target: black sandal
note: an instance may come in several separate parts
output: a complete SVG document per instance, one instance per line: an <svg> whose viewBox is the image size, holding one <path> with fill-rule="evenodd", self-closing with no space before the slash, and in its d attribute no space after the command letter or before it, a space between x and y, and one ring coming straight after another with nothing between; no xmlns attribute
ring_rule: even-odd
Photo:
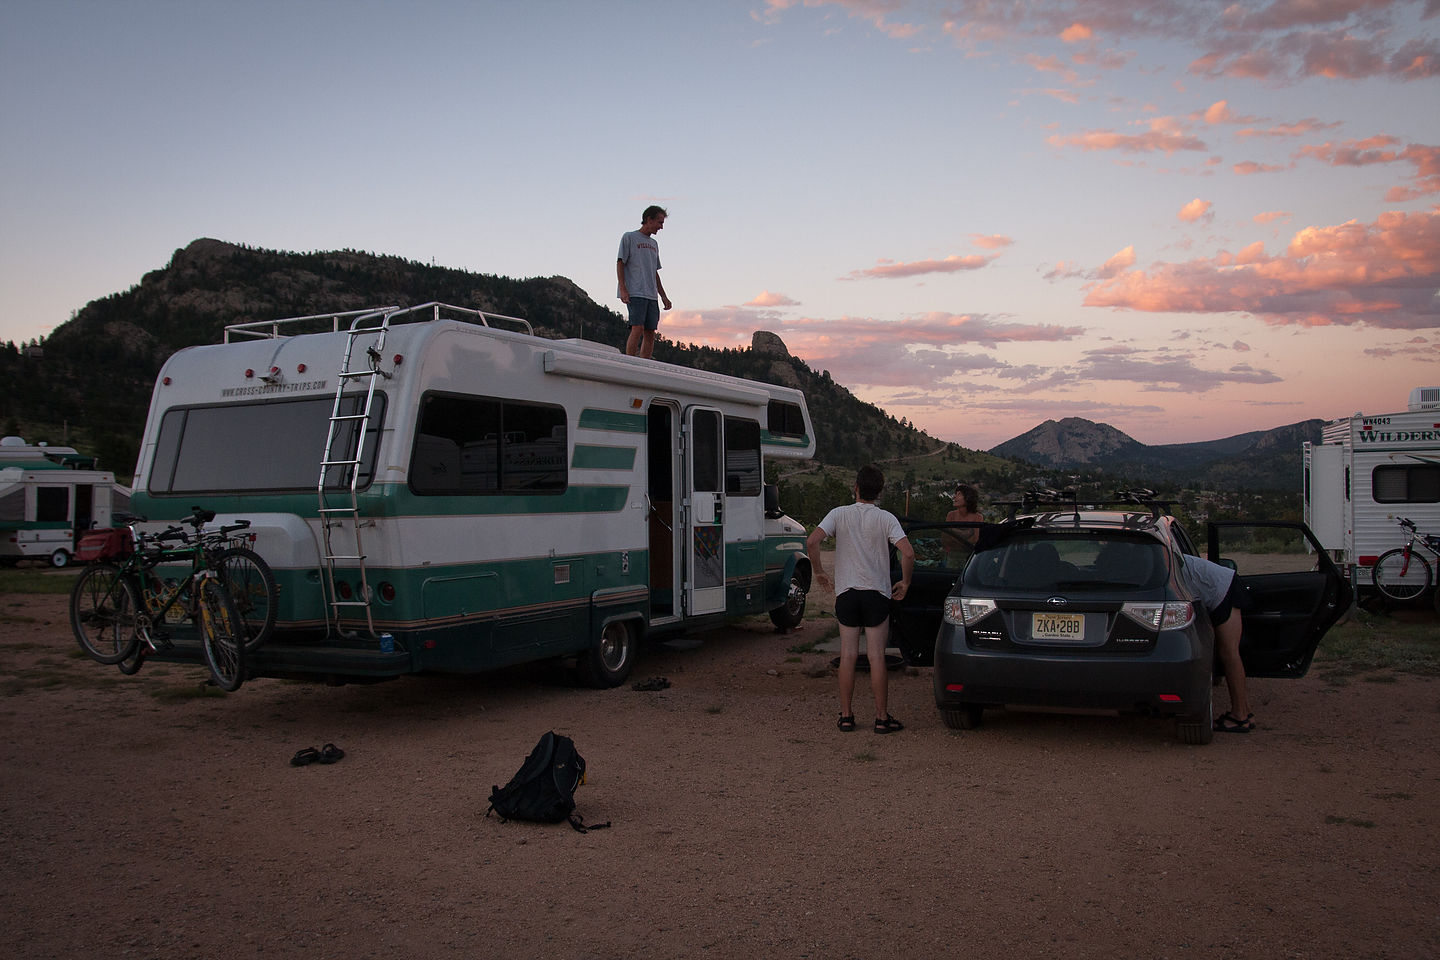
<svg viewBox="0 0 1440 960"><path fill-rule="evenodd" d="M837 721L837 728L843 732L853 732L856 728L856 724L854 714L848 715L840 715Z"/></svg>
<svg viewBox="0 0 1440 960"><path fill-rule="evenodd" d="M313 747L306 747L296 752L292 757L290 761L290 765L295 766L302 766L311 764L319 761L322 753Z"/></svg>
<svg viewBox="0 0 1440 960"><path fill-rule="evenodd" d="M1238 733L1250 733L1254 728L1253 713L1248 714L1243 720L1227 711L1215 719L1214 728L1215 732Z"/></svg>
<svg viewBox="0 0 1440 960"><path fill-rule="evenodd" d="M882 719L877 717L874 723L874 732L878 734L886 734L903 730L904 726L901 722L887 713L886 717Z"/></svg>

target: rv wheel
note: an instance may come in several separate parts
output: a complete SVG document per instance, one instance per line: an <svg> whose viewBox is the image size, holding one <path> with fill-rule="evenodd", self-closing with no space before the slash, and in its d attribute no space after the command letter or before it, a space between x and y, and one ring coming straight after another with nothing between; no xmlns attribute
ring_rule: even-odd
<svg viewBox="0 0 1440 960"><path fill-rule="evenodd" d="M54 551L50 557L50 563L53 567L62 568L68 565L70 560L70 553L62 548Z"/></svg>
<svg viewBox="0 0 1440 960"><path fill-rule="evenodd" d="M798 571L790 579L784 605L770 611L770 616L775 626L782 631L793 629L802 623L806 607L807 589L805 582Z"/></svg>
<svg viewBox="0 0 1440 960"><path fill-rule="evenodd" d="M580 680L589 687L604 688L617 686L624 682L631 671L635 649L634 632L627 621L611 621L605 625L598 640L591 647L580 654L577 660L577 670Z"/></svg>

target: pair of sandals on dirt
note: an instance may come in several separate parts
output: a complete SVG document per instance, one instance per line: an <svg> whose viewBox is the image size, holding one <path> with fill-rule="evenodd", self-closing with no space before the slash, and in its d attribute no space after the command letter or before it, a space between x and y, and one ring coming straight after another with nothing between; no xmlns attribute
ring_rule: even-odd
<svg viewBox="0 0 1440 960"><path fill-rule="evenodd" d="M903 723L887 713L884 718L877 717L874 722L874 734L887 734L905 729ZM854 732L856 728L856 721L853 714L840 715L837 721L837 728L843 732Z"/></svg>
<svg viewBox="0 0 1440 960"><path fill-rule="evenodd" d="M1253 720L1254 714L1250 713L1242 719L1227 711L1215 719L1213 728L1216 732L1237 733L1248 733L1254 730L1255 726Z"/></svg>
<svg viewBox="0 0 1440 960"><path fill-rule="evenodd" d="M332 764L342 759L345 755L344 751L332 743L326 743L320 750L310 746L297 751L290 761L291 766L302 766L314 763Z"/></svg>

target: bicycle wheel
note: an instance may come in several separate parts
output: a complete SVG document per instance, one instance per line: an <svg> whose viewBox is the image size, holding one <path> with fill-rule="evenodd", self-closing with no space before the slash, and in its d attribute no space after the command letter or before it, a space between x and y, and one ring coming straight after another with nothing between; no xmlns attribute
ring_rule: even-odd
<svg viewBox="0 0 1440 960"><path fill-rule="evenodd" d="M223 550L216 559L214 565L226 583L236 608L244 622L246 651L253 651L268 637L275 623L278 600L278 589L271 569L262 557L249 548L235 547Z"/></svg>
<svg viewBox="0 0 1440 960"><path fill-rule="evenodd" d="M1372 571L1372 577L1375 587L1388 598L1399 601L1409 600L1421 594L1431 584L1431 571L1428 561L1410 548L1397 548L1380 555Z"/></svg>
<svg viewBox="0 0 1440 960"><path fill-rule="evenodd" d="M82 649L93 659L102 664L116 664L131 656L139 642L137 628L139 601L133 586L117 566L107 563L95 563L86 568L72 589L70 600L70 613L72 629Z"/></svg>
<svg viewBox="0 0 1440 960"><path fill-rule="evenodd" d="M245 641L244 622L234 605L229 592L216 578L206 578L200 582L198 609L197 613L205 659L216 685L228 692L237 690L244 680Z"/></svg>

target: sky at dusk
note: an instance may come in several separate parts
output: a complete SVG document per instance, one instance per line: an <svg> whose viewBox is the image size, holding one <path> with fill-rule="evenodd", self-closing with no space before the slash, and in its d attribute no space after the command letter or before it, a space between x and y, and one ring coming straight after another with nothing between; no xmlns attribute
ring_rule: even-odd
<svg viewBox="0 0 1440 960"><path fill-rule="evenodd" d="M662 316L661 336L716 346L748 346L754 330L771 330L812 367L937 437L982 449L1067 415L1108 423L1147 444L1208 440L1308 419L1403 410L1411 387L1440 384L1440 0L1281 0L1247 3L1165 0L1009 3L992 0L713 0L690 2L360 0L8 0L0 6L0 341L42 337L93 299L126 290L200 236L286 252L351 248L504 277L564 276L616 311L614 251L649 202L666 206L661 275L675 308Z"/></svg>

